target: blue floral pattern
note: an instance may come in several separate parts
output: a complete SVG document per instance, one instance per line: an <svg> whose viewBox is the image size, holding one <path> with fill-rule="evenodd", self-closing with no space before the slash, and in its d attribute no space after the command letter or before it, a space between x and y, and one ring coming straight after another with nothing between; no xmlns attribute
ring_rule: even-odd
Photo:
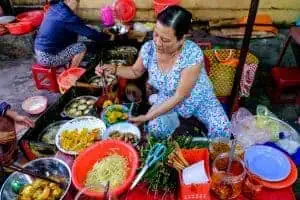
<svg viewBox="0 0 300 200"><path fill-rule="evenodd" d="M209 133L209 137L225 137L229 135L230 123L228 118L220 103L216 98L212 84L207 75L205 68L202 66L199 78L191 92L190 96L187 97L171 111L165 115L163 115L149 122L148 127L148 131L155 134L160 137L168 136L170 134L176 129L170 119L170 113L174 112L183 117L186 118L193 116L197 117L200 121L204 123L208 129ZM158 90L157 98L154 102L154 106L162 103L175 94L175 93L180 81L181 73L184 69L195 65L204 66L203 53L196 43L188 40L185 41L179 56L175 64L169 72L162 72L159 68L157 63L156 50L153 39L144 44L140 52L143 62L144 67L148 70L149 75L149 79L148 81L150 85ZM172 114L172 119L177 120L177 118Z"/></svg>

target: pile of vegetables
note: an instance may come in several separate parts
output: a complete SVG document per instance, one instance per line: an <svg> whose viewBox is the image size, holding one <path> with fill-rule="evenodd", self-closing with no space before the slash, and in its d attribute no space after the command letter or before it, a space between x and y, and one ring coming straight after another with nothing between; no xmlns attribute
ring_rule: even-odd
<svg viewBox="0 0 300 200"><path fill-rule="evenodd" d="M168 161L169 161L168 157L171 155L178 146L183 149L200 148L208 147L208 141L196 142L192 142L192 137L186 136L179 136L175 138L170 138L167 140L160 140L153 137L149 136L147 140L146 144L137 147L140 153L141 161L141 168L144 166L146 159L151 148L157 143L164 144L167 148L166 154L164 156L161 161L158 162L146 172L143 178L143 181L148 184L148 187L150 191L156 192L173 193L176 189L178 185L178 174L177 170L169 166Z"/></svg>

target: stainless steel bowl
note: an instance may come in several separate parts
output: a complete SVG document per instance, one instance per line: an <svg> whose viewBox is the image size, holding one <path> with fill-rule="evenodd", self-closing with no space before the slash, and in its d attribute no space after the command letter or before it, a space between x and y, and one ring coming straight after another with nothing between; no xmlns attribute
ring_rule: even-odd
<svg viewBox="0 0 300 200"><path fill-rule="evenodd" d="M40 135L39 134L38 140L48 144L55 145L55 137L58 132L59 128L69 120L60 120L62 121L57 121L49 125L44 129Z"/></svg>
<svg viewBox="0 0 300 200"><path fill-rule="evenodd" d="M64 192L60 199L61 200L63 199L67 192L70 186L71 182L71 171L70 169L66 163L56 158L41 158L32 161L28 163L24 166L26 170L27 169L40 173L45 176L53 176L64 177L63 188L62 188ZM13 191L12 184L17 181L18 182L23 185L32 183L34 179L34 178L19 172L13 172L7 179L2 186L2 187L0 191L0 199L3 200L16 200L18 194L17 194Z"/></svg>
<svg viewBox="0 0 300 200"><path fill-rule="evenodd" d="M91 96L85 95L87 96L81 96L71 100L64 108L63 112L61 113L61 117L65 118L69 118L71 119L80 117L85 116L93 115L93 111L94 111L96 110L92 108L87 115L77 116L73 116L69 114L68 114L67 110L71 104L75 102L75 101L79 101L81 99L86 98L95 100L95 102L98 100L97 97Z"/></svg>

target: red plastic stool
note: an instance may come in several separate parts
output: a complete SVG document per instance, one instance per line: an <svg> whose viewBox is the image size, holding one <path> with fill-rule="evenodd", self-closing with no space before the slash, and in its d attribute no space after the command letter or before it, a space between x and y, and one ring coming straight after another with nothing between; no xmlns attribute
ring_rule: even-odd
<svg viewBox="0 0 300 200"><path fill-rule="evenodd" d="M273 80L275 84L275 90L272 94L272 96L273 102L278 103L298 103L297 99L293 98L294 99L281 100L281 97L284 91L291 88L300 88L300 68L288 68L274 67L271 72Z"/></svg>
<svg viewBox="0 0 300 200"><path fill-rule="evenodd" d="M271 99L273 103L293 103L300 104L299 97L300 99L299 94L294 94L295 98L283 99L281 98L283 93L287 90L293 90L293 92L299 88L300 88L300 70L299 66L295 68L281 67L279 67L283 59L283 58L288 46L292 39L298 44L300 44L300 27L291 27L289 31L289 35L285 43L284 47L274 68L272 68L271 74L273 80L275 84L275 88L270 93Z"/></svg>
<svg viewBox="0 0 300 200"><path fill-rule="evenodd" d="M35 82L36 86L37 89L42 90L48 90L54 92L59 92L59 89L56 77L57 74L56 67L47 68L47 67L37 64L33 64L32 69L33 78Z"/></svg>

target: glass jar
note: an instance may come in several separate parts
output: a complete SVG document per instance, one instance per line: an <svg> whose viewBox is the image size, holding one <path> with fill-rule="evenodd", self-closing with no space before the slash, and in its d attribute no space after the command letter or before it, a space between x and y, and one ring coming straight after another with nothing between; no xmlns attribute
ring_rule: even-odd
<svg viewBox="0 0 300 200"><path fill-rule="evenodd" d="M211 161L214 161L219 154L227 152L230 150L230 142L229 138L226 138L218 137L213 139L212 139L209 144L209 149L210 157Z"/></svg>
<svg viewBox="0 0 300 200"><path fill-rule="evenodd" d="M230 170L227 174L227 170L229 159L229 154L227 153L221 153L213 162L212 171L212 182L211 189L218 198L223 200L228 199L232 199L236 198L241 194L244 180L246 175L246 170L243 162L240 158L239 156L234 156Z"/></svg>
<svg viewBox="0 0 300 200"><path fill-rule="evenodd" d="M231 147L231 142L229 138L215 138L211 140L209 144L209 149L210 157L211 161L214 161L219 154L229 152ZM244 152L244 148L242 144L238 142L237 142L235 150L235 154L243 160Z"/></svg>
<svg viewBox="0 0 300 200"><path fill-rule="evenodd" d="M263 186L260 181L259 177L258 177L255 175L254 175L248 171L247 172L247 177L243 186L243 196L249 199L256 199L257 195L262 191Z"/></svg>

